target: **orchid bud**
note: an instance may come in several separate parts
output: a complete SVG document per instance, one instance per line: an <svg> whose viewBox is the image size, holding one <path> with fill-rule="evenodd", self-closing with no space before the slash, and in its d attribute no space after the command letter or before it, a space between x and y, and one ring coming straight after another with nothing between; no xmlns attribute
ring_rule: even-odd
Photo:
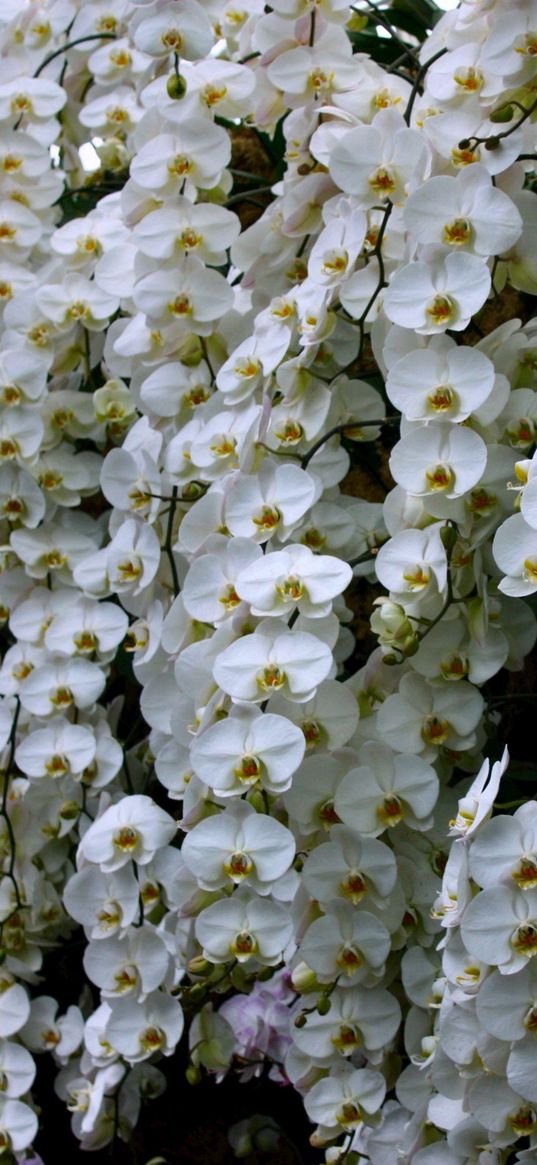
<svg viewBox="0 0 537 1165"><path fill-rule="evenodd" d="M174 100L182 99L185 95L187 90L187 84L185 78L181 75L174 73L168 77L166 87L167 93L170 98Z"/></svg>

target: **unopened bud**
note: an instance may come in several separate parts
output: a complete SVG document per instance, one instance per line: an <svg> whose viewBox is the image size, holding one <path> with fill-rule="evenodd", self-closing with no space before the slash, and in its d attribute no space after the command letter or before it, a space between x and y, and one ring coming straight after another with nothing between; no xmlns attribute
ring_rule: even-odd
<svg viewBox="0 0 537 1165"><path fill-rule="evenodd" d="M247 991L252 982L252 978L248 976L245 968L239 965L234 967L231 971L229 978L234 988L238 991L243 993Z"/></svg>
<svg viewBox="0 0 537 1165"><path fill-rule="evenodd" d="M368 15L353 12L346 24L348 31L355 32L360 32L367 27L369 20Z"/></svg>
<svg viewBox="0 0 537 1165"><path fill-rule="evenodd" d="M489 116L490 121L494 123L501 123L510 122L514 115L513 105L508 104L500 107L496 110L492 111Z"/></svg>
<svg viewBox="0 0 537 1165"><path fill-rule="evenodd" d="M330 1011L332 1006L330 998L326 995L322 995L318 1001L316 1009L319 1015L323 1016L327 1015Z"/></svg>
<svg viewBox="0 0 537 1165"><path fill-rule="evenodd" d="M381 647L392 648L404 653L406 649L415 639L415 631L402 606L385 597L374 600L374 609L370 618L372 632L378 636Z"/></svg>
<svg viewBox="0 0 537 1165"><path fill-rule="evenodd" d="M61 806L59 812L60 817L65 820L75 820L79 815L81 811L80 807L75 800L66 800Z"/></svg>
<svg viewBox="0 0 537 1165"><path fill-rule="evenodd" d="M465 151L471 148L471 143L470 139L462 139L458 144L459 150Z"/></svg>
<svg viewBox="0 0 537 1165"><path fill-rule="evenodd" d="M302 994L317 990L319 990L319 986L316 975L302 960L292 969L291 980L294 990Z"/></svg>
<svg viewBox="0 0 537 1165"><path fill-rule="evenodd" d="M193 481L186 484L182 492L181 499L189 502L198 500L205 493L205 488L200 482Z"/></svg>
<svg viewBox="0 0 537 1165"><path fill-rule="evenodd" d="M199 1068L193 1064L190 1064L185 1073L185 1077L189 1085L198 1085L201 1081L202 1077Z"/></svg>
<svg viewBox="0 0 537 1165"><path fill-rule="evenodd" d="M307 1015L303 1012L298 1015L294 1021L294 1026L299 1029L304 1028L307 1022Z"/></svg>
<svg viewBox="0 0 537 1165"><path fill-rule="evenodd" d="M265 808L263 797L260 790L254 789L249 794L247 798L249 804L259 813L263 813Z"/></svg>
<svg viewBox="0 0 537 1165"><path fill-rule="evenodd" d="M500 138L496 136L491 136L486 140L485 144L485 148L489 151L494 151L499 148L500 144Z"/></svg>
<svg viewBox="0 0 537 1165"><path fill-rule="evenodd" d="M199 955L192 958L189 962L187 967L189 974L200 976L204 976L211 973L215 966L202 956Z"/></svg>
<svg viewBox="0 0 537 1165"><path fill-rule="evenodd" d="M392 653L383 656L382 662L388 666L393 666L397 665L400 661L396 655Z"/></svg>
<svg viewBox="0 0 537 1165"><path fill-rule="evenodd" d="M196 1003L202 1001L206 994L206 988L204 984L198 983L189 988L187 996L189 1003Z"/></svg>
<svg viewBox="0 0 537 1165"><path fill-rule="evenodd" d="M185 78L178 74L173 73L168 77L166 86L168 96L175 101L181 99L186 95L187 85Z"/></svg>
<svg viewBox="0 0 537 1165"><path fill-rule="evenodd" d="M411 641L407 642L404 648L404 655L407 659L415 655L419 649L420 643L416 634Z"/></svg>
<svg viewBox="0 0 537 1165"><path fill-rule="evenodd" d="M201 347L193 347L192 350L185 353L181 352L181 363L190 368L198 367L201 361L203 353L202 352Z"/></svg>
<svg viewBox="0 0 537 1165"><path fill-rule="evenodd" d="M451 552L456 544L458 536L456 528L452 525L444 525L440 531L440 536L443 546L447 553Z"/></svg>

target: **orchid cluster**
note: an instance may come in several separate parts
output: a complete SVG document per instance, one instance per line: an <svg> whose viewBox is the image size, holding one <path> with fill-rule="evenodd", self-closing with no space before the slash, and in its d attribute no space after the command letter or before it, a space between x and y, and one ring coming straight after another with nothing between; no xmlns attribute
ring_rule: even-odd
<svg viewBox="0 0 537 1165"><path fill-rule="evenodd" d="M530 596L537 593L537 329L526 308L537 289L535 162L537 155L537 6L533 0L465 0L443 16L429 4L429 35L396 31L387 6L367 0L246 0L5 0L0 11L0 462L2 663L0 669L0 1158L23 1160L39 1124L31 1091L40 1053L48 1053L83 1150L129 1139L145 1101L161 1094L182 1035L189 1048L188 1078L269 1075L298 1089L328 1165L496 1165L537 1161L537 895L537 801L495 814L507 760L486 757L489 729L499 722L483 688L502 668L519 671L537 636ZM82 929L85 936L78 999L64 1010L48 988L46 954ZM380 503L351 474L396 430L388 464L394 485ZM354 633L354 594L372 583L371 629L378 645L365 661ZM235 165L241 137L255 145L263 175ZM381 65L371 50L394 41L396 57Z"/></svg>

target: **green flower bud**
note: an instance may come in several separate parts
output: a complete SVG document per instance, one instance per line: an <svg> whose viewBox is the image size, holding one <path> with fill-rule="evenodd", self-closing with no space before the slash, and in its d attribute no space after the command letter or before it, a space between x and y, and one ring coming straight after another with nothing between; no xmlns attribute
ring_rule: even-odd
<svg viewBox="0 0 537 1165"><path fill-rule="evenodd" d="M453 550L458 538L458 534L456 528L451 525L444 525L440 531L440 537L444 548L448 554Z"/></svg>
<svg viewBox="0 0 537 1165"><path fill-rule="evenodd" d="M197 983L188 989L187 998L189 1003L197 1003L204 999L206 993L206 989L205 985L201 983Z"/></svg>
<svg viewBox="0 0 537 1165"><path fill-rule="evenodd" d="M404 648L404 654L407 659L415 655L419 649L420 643L417 635L409 642L408 642Z"/></svg>
<svg viewBox="0 0 537 1165"><path fill-rule="evenodd" d="M514 110L512 104L510 104L500 106L497 110L494 110L489 116L490 121L494 123L501 123L510 122L514 115Z"/></svg>
<svg viewBox="0 0 537 1165"><path fill-rule="evenodd" d="M182 99L185 95L187 90L187 83L183 76L173 73L167 78L167 93L170 98L174 100Z"/></svg>
<svg viewBox="0 0 537 1165"><path fill-rule="evenodd" d="M214 970L214 965L204 958L204 957L200 955L192 958L188 964L188 972L193 975L204 976L210 973Z"/></svg>

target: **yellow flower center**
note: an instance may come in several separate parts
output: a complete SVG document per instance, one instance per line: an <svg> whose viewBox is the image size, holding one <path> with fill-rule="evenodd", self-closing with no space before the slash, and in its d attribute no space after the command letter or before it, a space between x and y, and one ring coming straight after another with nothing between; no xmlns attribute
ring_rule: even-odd
<svg viewBox="0 0 537 1165"><path fill-rule="evenodd" d="M422 591L429 584L430 576L428 569L421 564L416 564L414 567L403 573L403 577L411 591L416 592Z"/></svg>
<svg viewBox="0 0 537 1165"><path fill-rule="evenodd" d="M404 816L404 809L401 801L394 793L384 798L383 802L376 808L377 815L382 823L386 827L391 828L400 823Z"/></svg>
<svg viewBox="0 0 537 1165"><path fill-rule="evenodd" d="M441 673L445 679L455 681L466 677L469 671L469 664L466 656L459 652L455 652L441 660L440 667Z"/></svg>
<svg viewBox="0 0 537 1165"><path fill-rule="evenodd" d="M346 1056L350 1055L363 1045L363 1038L357 1024L349 1024L344 1023L339 1026L336 1034L331 1037L331 1041L336 1048L342 1055Z"/></svg>
<svg viewBox="0 0 537 1165"><path fill-rule="evenodd" d="M357 905L362 899L367 892L367 883L363 874L359 871L352 869L340 884L340 888L342 895L350 900L353 905Z"/></svg>
<svg viewBox="0 0 537 1165"><path fill-rule="evenodd" d="M54 694L50 696L50 700L53 705L59 708L69 707L73 704L74 700L73 694L69 688L62 686L57 688Z"/></svg>
<svg viewBox="0 0 537 1165"><path fill-rule="evenodd" d="M512 936L511 943L515 950L529 959L537 955L537 927L532 922L521 925L517 928Z"/></svg>
<svg viewBox="0 0 537 1165"><path fill-rule="evenodd" d="M148 1052L153 1052L162 1048L165 1044L165 1035L161 1028L149 1026L140 1034L139 1041L142 1048Z"/></svg>
<svg viewBox="0 0 537 1165"><path fill-rule="evenodd" d="M518 53L532 57L537 56L537 32L530 31L525 33L522 40L518 39L518 43L515 44L515 49Z"/></svg>
<svg viewBox="0 0 537 1165"><path fill-rule="evenodd" d="M214 85L207 84L202 91L202 98L206 105L210 108L220 103L226 96L228 91L226 86L222 86L218 87Z"/></svg>
<svg viewBox="0 0 537 1165"><path fill-rule="evenodd" d="M529 582L533 584L537 584L537 558L527 558L524 562L522 573L522 577L524 581Z"/></svg>
<svg viewBox="0 0 537 1165"><path fill-rule="evenodd" d="M426 308L426 312L432 323L438 326L447 326L456 316L457 310L457 306L454 300L448 295L437 294L429 303Z"/></svg>
<svg viewBox="0 0 537 1165"><path fill-rule="evenodd" d="M165 49L171 52L180 53L183 45L183 36L177 28L171 28L161 35L161 41Z"/></svg>
<svg viewBox="0 0 537 1165"><path fill-rule="evenodd" d="M141 575L141 567L139 563L131 560L126 560L118 564L117 569L119 576L123 582L133 582Z"/></svg>
<svg viewBox="0 0 537 1165"><path fill-rule="evenodd" d="M241 600L236 591L233 583L228 583L225 592L219 597L219 601L224 606L226 610L231 610L240 604Z"/></svg>
<svg viewBox="0 0 537 1165"><path fill-rule="evenodd" d="M234 371L236 375L244 379L253 377L258 375L261 370L261 366L260 361L252 357L244 357L238 359L234 366Z"/></svg>
<svg viewBox="0 0 537 1165"><path fill-rule="evenodd" d="M359 968L363 963L363 959L359 951L352 945L345 945L340 951L336 959L337 966L340 967L341 971L348 976L352 976Z"/></svg>
<svg viewBox="0 0 537 1165"><path fill-rule="evenodd" d="M440 463L425 472L425 476L428 489L434 492L446 491L454 485L455 476L451 468L447 465Z"/></svg>
<svg viewBox="0 0 537 1165"><path fill-rule="evenodd" d="M385 167L380 167L368 178L368 183L372 191L382 197L388 197L395 191L397 183L395 178L391 171Z"/></svg>
<svg viewBox="0 0 537 1165"><path fill-rule="evenodd" d="M449 245L457 246L461 246L467 243L471 240L473 233L472 227L468 220L462 219L455 219L454 221L444 226L443 233L443 242Z"/></svg>
<svg viewBox="0 0 537 1165"><path fill-rule="evenodd" d="M327 830L333 825L340 823L341 820L336 812L333 801L334 800L328 799L318 807L318 817L323 828Z"/></svg>
<svg viewBox="0 0 537 1165"><path fill-rule="evenodd" d="M114 976L115 989L120 994L125 994L132 991L137 986L138 980L138 974L135 967L131 965L126 965L119 970Z"/></svg>
<svg viewBox="0 0 537 1165"><path fill-rule="evenodd" d="M45 769L51 777L59 777L64 775L68 771L69 767L68 763L65 757L59 754L54 754L45 765Z"/></svg>
<svg viewBox="0 0 537 1165"><path fill-rule="evenodd" d="M168 303L168 309L169 313L177 317L183 317L192 314L192 305L188 296L184 294L174 297L176 298Z"/></svg>
<svg viewBox="0 0 537 1165"><path fill-rule="evenodd" d="M257 683L260 688L265 691L273 691L281 689L286 681L286 672L274 664L266 667L257 675Z"/></svg>
<svg viewBox="0 0 537 1165"><path fill-rule="evenodd" d="M351 1129L362 1123L363 1117L361 1108L353 1101L345 1101L336 1114L336 1120L339 1125L346 1129Z"/></svg>
<svg viewBox="0 0 537 1165"><path fill-rule="evenodd" d="M244 783L252 783L258 780L260 776L262 767L261 762L257 756L247 754L242 757L239 766L234 769L234 773L238 780Z"/></svg>
<svg viewBox="0 0 537 1165"><path fill-rule="evenodd" d="M260 530L275 530L281 519L281 513L277 507L268 505L263 505L259 513L253 516L252 521Z"/></svg>
<svg viewBox="0 0 537 1165"><path fill-rule="evenodd" d="M139 833L135 828L127 826L122 826L113 836L113 842L116 848L124 852L130 853L134 851L138 843L139 837Z"/></svg>
<svg viewBox="0 0 537 1165"><path fill-rule="evenodd" d="M109 54L109 58L112 64L121 69L126 68L131 64L132 60L131 53L124 49L119 50L112 50Z"/></svg>
<svg viewBox="0 0 537 1165"><path fill-rule="evenodd" d="M347 268L349 260L348 254L346 250L337 250L335 249L327 252L323 258L322 269L327 275L334 275L343 274Z"/></svg>
<svg viewBox="0 0 537 1165"><path fill-rule="evenodd" d="M450 734L451 727L448 721L431 714L424 721L421 731L422 738L425 743L438 746L444 743Z"/></svg>
<svg viewBox="0 0 537 1165"><path fill-rule="evenodd" d="M510 1116L509 1121L514 1133L520 1136L528 1136L532 1134L537 1127L537 1114L534 1109L529 1106L522 1106L515 1114Z"/></svg>
<svg viewBox="0 0 537 1165"><path fill-rule="evenodd" d="M33 105L27 94L19 93L12 98L11 103L11 109L13 114L18 115L33 112Z"/></svg>
<svg viewBox="0 0 537 1165"><path fill-rule="evenodd" d="M292 420L286 420L282 427L274 430L274 435L279 441L288 445L297 445L304 436L304 431L300 423Z"/></svg>
<svg viewBox="0 0 537 1165"><path fill-rule="evenodd" d="M285 600L297 602L303 597L305 588L302 582L299 578L293 576L289 576L281 583L276 585L276 592Z"/></svg>
<svg viewBox="0 0 537 1165"><path fill-rule="evenodd" d="M428 404L433 411L438 412L444 412L451 411L457 399L453 390L448 386L438 386L434 391L427 395L427 400Z"/></svg>
<svg viewBox="0 0 537 1165"><path fill-rule="evenodd" d="M253 869L254 865L248 854L238 851L229 856L228 860L223 864L224 871L233 881L237 883L249 876Z"/></svg>
<svg viewBox="0 0 537 1165"><path fill-rule="evenodd" d="M475 67L472 66L464 68L459 68L453 76L454 81L458 87L468 93L474 93L479 91L483 85L484 77L482 71Z"/></svg>
<svg viewBox="0 0 537 1165"><path fill-rule="evenodd" d="M515 871L513 871L512 876L519 888L523 890L532 889L537 886L537 863L533 857L523 857Z"/></svg>
<svg viewBox="0 0 537 1165"><path fill-rule="evenodd" d="M236 934L230 946L230 952L236 957L239 962L245 961L257 952L258 946L255 936L246 931Z"/></svg>
<svg viewBox="0 0 537 1165"><path fill-rule="evenodd" d="M478 517L491 515L497 504L497 496L482 487L477 487L471 491L470 495L466 500L466 507Z"/></svg>
<svg viewBox="0 0 537 1165"><path fill-rule="evenodd" d="M168 172L173 176L184 177L190 173L193 167L192 161L185 155L178 154L174 158L168 165Z"/></svg>

